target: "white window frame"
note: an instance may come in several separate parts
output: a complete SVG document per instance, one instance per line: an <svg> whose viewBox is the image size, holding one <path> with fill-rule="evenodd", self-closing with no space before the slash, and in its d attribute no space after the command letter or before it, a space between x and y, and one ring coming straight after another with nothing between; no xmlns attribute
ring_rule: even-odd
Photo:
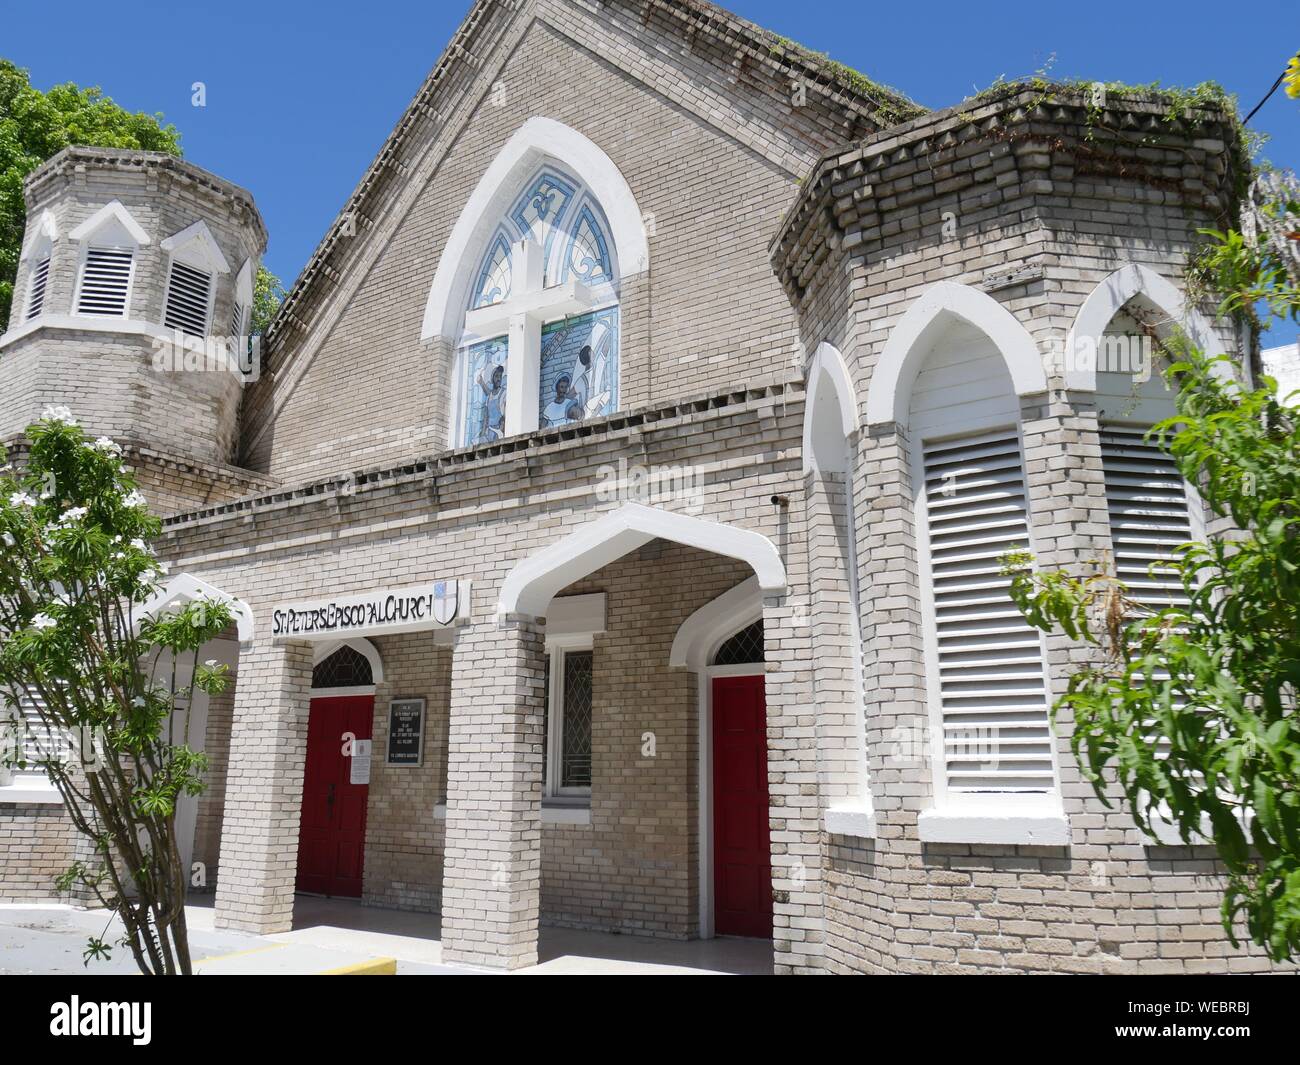
<svg viewBox="0 0 1300 1065"><path fill-rule="evenodd" d="M547 755L546 764L543 768L543 800L550 802L558 801L580 805L589 805L592 791L590 786L565 786L561 785L565 708L564 659L568 653L594 653L594 641L591 633L575 633L547 638L546 651L550 661L549 689L547 693L548 703L544 719L547 735L546 747ZM593 691L594 687L594 658L593 654Z"/></svg>

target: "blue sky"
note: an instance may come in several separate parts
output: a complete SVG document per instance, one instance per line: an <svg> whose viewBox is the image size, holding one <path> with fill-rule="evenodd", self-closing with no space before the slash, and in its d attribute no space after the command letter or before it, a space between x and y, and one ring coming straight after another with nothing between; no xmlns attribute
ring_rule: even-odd
<svg viewBox="0 0 1300 1065"><path fill-rule="evenodd" d="M468 0L375 0L363 5L330 0L226 1L217 5L131 0L126 18L121 5L67 0L10 6L0 54L29 69L38 88L66 80L98 85L125 107L162 113L181 130L186 158L252 190L271 232L266 264L289 284L300 270L470 6ZM1228 16L1225 4L1164 0L962 3L869 4L863 0L728 0L727 7L759 24L839 60L931 107L948 106L1003 75L1012 80L1049 66L1053 76L1183 85L1213 78L1238 95L1245 112L1256 104L1300 45L1296 0L1255 0L1248 23ZM1278 165L1300 164L1300 104L1279 90L1251 124L1273 136L1264 154ZM191 84L199 80L207 85L207 107L191 107Z"/></svg>

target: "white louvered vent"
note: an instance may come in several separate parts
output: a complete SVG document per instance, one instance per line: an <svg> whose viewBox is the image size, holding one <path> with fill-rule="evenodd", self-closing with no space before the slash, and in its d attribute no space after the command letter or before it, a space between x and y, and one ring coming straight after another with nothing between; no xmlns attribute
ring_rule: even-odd
<svg viewBox="0 0 1300 1065"><path fill-rule="evenodd" d="M78 313L90 315L125 317L133 260L133 248L92 246L87 250L77 307Z"/></svg>
<svg viewBox="0 0 1300 1065"><path fill-rule="evenodd" d="M1011 550L1029 550L1028 511L1018 436L1013 429L924 445L925 489L946 777L951 792L1046 792L1054 789L1052 745L1040 635L1024 619L1009 596L1009 578L1002 576L1000 556Z"/></svg>
<svg viewBox="0 0 1300 1065"><path fill-rule="evenodd" d="M37 264L31 274L26 314L26 320L34 319L42 313L48 279L51 257L47 254Z"/></svg>
<svg viewBox="0 0 1300 1065"><path fill-rule="evenodd" d="M232 342L238 347L238 338L242 337L244 332L246 315L244 306L236 300L232 314L230 328L230 336L234 338Z"/></svg>
<svg viewBox="0 0 1300 1065"><path fill-rule="evenodd" d="M201 337L206 335L208 322L211 282L211 274L175 260L170 270L164 322L165 327L179 329L187 334Z"/></svg>
<svg viewBox="0 0 1300 1065"><path fill-rule="evenodd" d="M1172 458L1154 444L1144 441L1145 430L1139 427L1105 426L1101 431L1103 470L1117 576L1128 586L1128 594L1142 606L1155 610L1174 606L1186 608L1190 603L1180 581L1171 573L1148 573L1151 563L1174 557L1177 547L1193 539L1185 483Z"/></svg>
<svg viewBox="0 0 1300 1065"><path fill-rule="evenodd" d="M60 744L51 742L52 738L42 721L37 705L25 699L21 699L16 712L2 700L0 700L0 725L4 724L6 718L16 726L21 721L24 725L21 736L22 742L22 758L29 763L28 769L32 768L31 764L38 759L56 756L60 753Z"/></svg>

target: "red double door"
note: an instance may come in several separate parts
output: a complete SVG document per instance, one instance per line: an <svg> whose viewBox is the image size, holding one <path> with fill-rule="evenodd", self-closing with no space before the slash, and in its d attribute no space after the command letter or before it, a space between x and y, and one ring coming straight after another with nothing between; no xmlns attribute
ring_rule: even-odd
<svg viewBox="0 0 1300 1065"><path fill-rule="evenodd" d="M768 938L772 935L772 899L766 722L763 676L714 677L712 688L714 902L716 934Z"/></svg>
<svg viewBox="0 0 1300 1065"><path fill-rule="evenodd" d="M368 785L351 783L351 764L349 734L357 739L371 739L374 695L316 698L311 700L302 808L296 886L298 891L329 896L360 897L362 890Z"/></svg>

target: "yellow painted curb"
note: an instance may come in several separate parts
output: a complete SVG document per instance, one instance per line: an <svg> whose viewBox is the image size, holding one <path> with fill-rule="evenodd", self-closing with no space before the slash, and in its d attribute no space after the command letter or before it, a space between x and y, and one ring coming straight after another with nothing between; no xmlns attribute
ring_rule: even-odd
<svg viewBox="0 0 1300 1065"><path fill-rule="evenodd" d="M322 971L319 975L396 975L396 958L381 957L334 969Z"/></svg>
<svg viewBox="0 0 1300 1065"><path fill-rule="evenodd" d="M277 949L282 949L289 945L276 943L226 954L201 958L192 962L192 967L196 966L265 952Z"/></svg>

